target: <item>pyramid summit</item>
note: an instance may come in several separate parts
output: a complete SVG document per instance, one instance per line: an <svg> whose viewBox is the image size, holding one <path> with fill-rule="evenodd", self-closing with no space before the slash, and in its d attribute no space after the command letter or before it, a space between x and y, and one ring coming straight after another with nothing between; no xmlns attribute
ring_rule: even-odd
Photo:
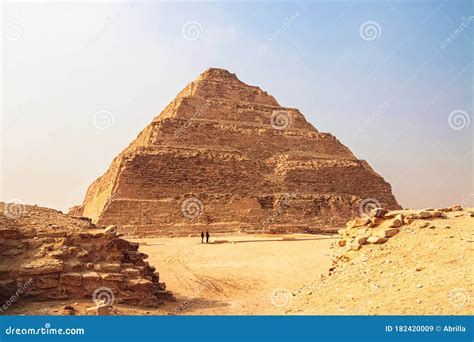
<svg viewBox="0 0 474 342"><path fill-rule="evenodd" d="M90 185L82 205L71 209L72 214L85 216L102 225L116 224L124 234L131 231L145 235L177 235L195 233L204 227L212 232L254 231L315 232L343 225L349 219L359 215L361 206L368 200L391 209L400 208L391 191L391 187L365 161L357 159L350 150L329 133L320 133L307 121L299 110L280 106L274 97L258 87L245 84L235 75L224 69L210 68L179 92L175 99L149 124L127 148L114 159L107 172Z"/></svg>

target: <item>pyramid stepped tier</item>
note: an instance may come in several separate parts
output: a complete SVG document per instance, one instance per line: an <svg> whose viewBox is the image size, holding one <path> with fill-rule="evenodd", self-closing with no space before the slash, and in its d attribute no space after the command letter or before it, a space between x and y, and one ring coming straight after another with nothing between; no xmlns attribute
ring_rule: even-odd
<svg viewBox="0 0 474 342"><path fill-rule="evenodd" d="M89 186L82 206L73 207L74 214L89 217L99 225L116 224L122 232L146 235L180 235L196 233L204 228L214 233L241 231L315 232L336 228L359 214L359 206L364 199L371 199L390 209L400 208L391 191L391 187L365 161L359 160L331 134L318 132L297 109L281 107L273 97L257 87L246 85L233 74L221 69L209 69L184 88L178 95L139 135L112 163L108 171Z"/></svg>

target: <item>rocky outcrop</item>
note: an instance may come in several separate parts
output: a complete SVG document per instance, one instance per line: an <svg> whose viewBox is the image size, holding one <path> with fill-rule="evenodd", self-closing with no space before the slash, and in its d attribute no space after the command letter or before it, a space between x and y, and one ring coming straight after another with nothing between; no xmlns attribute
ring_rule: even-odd
<svg viewBox="0 0 474 342"><path fill-rule="evenodd" d="M343 225L346 221L358 215L362 200L370 199L389 209L400 208L391 192L391 188L365 161L359 160L331 134L318 132L296 108L281 107L275 99L260 88L243 83L233 74L225 70L212 68L206 71L185 87L171 103L139 135L112 163L108 171L89 186L82 206L74 207L72 213L89 217L99 225L116 224L123 233L181 235L195 232L194 226L204 227L213 233L237 231L314 232Z"/></svg>
<svg viewBox="0 0 474 342"><path fill-rule="evenodd" d="M0 202L0 302L8 304L23 300L41 301L91 298L97 303L105 302L109 304L113 302L142 306L155 306L167 299L173 300L172 294L165 290L165 284L159 282L159 274L145 261L147 256L139 251L139 244L122 239L113 229L98 229L86 218L75 218L65 215L58 211L34 206L24 206L18 211L12 211Z"/></svg>
<svg viewBox="0 0 474 342"><path fill-rule="evenodd" d="M340 264L348 260L348 256L350 252L359 250L363 245L376 244L382 244L388 241L388 239L398 234L402 226L411 224L415 227L420 228L433 228L436 226L431 224L431 220L443 219L447 218L446 212L461 212L462 214L471 215L471 212L463 213L463 209L459 204L448 208L416 210L395 211L391 211L381 208L374 208L369 215L352 220L346 223L346 227L339 230L338 231L340 237L338 241L332 245L334 252L333 267L331 271Z"/></svg>
<svg viewBox="0 0 474 342"><path fill-rule="evenodd" d="M473 311L472 296L474 292L474 283L472 277L472 253L474 208L463 208L459 205L448 208L415 210L411 209L394 211L380 210L374 211L366 217L353 220L340 230L338 238L333 244L334 258L328 274L322 274L316 279L293 293L292 307L290 312L302 315L306 314L385 315L468 315Z"/></svg>

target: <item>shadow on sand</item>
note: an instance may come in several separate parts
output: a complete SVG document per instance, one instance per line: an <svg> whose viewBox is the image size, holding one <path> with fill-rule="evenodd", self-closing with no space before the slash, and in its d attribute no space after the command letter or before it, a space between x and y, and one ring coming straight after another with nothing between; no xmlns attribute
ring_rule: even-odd
<svg viewBox="0 0 474 342"><path fill-rule="evenodd" d="M209 243L210 244L220 244L231 243L229 244L242 243L263 242L296 242L303 241L322 240L326 240L337 239L337 237L321 237L319 238L305 238L301 239L293 238L271 239L266 239L244 240L216 240Z"/></svg>

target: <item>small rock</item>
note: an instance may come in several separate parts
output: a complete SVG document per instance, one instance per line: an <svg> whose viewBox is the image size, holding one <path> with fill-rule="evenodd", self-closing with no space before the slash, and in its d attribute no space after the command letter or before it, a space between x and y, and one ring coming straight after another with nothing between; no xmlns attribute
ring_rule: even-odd
<svg viewBox="0 0 474 342"><path fill-rule="evenodd" d="M415 271L419 272L420 271L423 269L422 267L418 266L415 268Z"/></svg>
<svg viewBox="0 0 474 342"><path fill-rule="evenodd" d="M463 209L461 205L454 205L448 208L449 209L451 210L449 211L463 211Z"/></svg>
<svg viewBox="0 0 474 342"><path fill-rule="evenodd" d="M86 314L89 315L111 315L113 311L113 306L109 305L101 305L92 307L86 309Z"/></svg>
<svg viewBox="0 0 474 342"><path fill-rule="evenodd" d="M360 245L361 245L365 244L368 238L367 236L361 236L363 237L358 237L356 238L356 242Z"/></svg>
<svg viewBox="0 0 474 342"><path fill-rule="evenodd" d="M417 288L421 288L424 286L421 284L417 284L416 286Z"/></svg>
<svg viewBox="0 0 474 342"><path fill-rule="evenodd" d="M114 225L110 225L106 227L104 231L105 234L116 234L117 232L117 227Z"/></svg>
<svg viewBox="0 0 474 342"><path fill-rule="evenodd" d="M384 237L370 236L367 240L368 243L373 244L380 244L385 243L388 239Z"/></svg>
<svg viewBox="0 0 474 342"><path fill-rule="evenodd" d="M446 214L443 213L443 212L436 210L438 211L433 211L432 213L432 217L437 218L445 218L447 217Z"/></svg>
<svg viewBox="0 0 474 342"><path fill-rule="evenodd" d="M418 214L418 218L423 219L427 219L432 218L432 213L427 211L423 211L419 213Z"/></svg>
<svg viewBox="0 0 474 342"><path fill-rule="evenodd" d="M369 223L370 221L369 217L364 217L362 218L357 218L354 220L348 222L346 226L349 228L360 227L365 225Z"/></svg>
<svg viewBox="0 0 474 342"><path fill-rule="evenodd" d="M356 251L360 249L361 247L361 245L357 243L354 243L350 245L350 249L354 251Z"/></svg>
<svg viewBox="0 0 474 342"><path fill-rule="evenodd" d="M67 305L63 307L63 315L70 316L71 316L75 315L76 311L75 308L69 305Z"/></svg>
<svg viewBox="0 0 474 342"><path fill-rule="evenodd" d="M384 237L387 238L392 237L397 234L399 233L399 229L397 228L390 228L392 229L388 229L384 230Z"/></svg>
<svg viewBox="0 0 474 342"><path fill-rule="evenodd" d="M399 227L403 225L403 215L401 214L397 214L390 222L390 226L388 227L395 228Z"/></svg>

